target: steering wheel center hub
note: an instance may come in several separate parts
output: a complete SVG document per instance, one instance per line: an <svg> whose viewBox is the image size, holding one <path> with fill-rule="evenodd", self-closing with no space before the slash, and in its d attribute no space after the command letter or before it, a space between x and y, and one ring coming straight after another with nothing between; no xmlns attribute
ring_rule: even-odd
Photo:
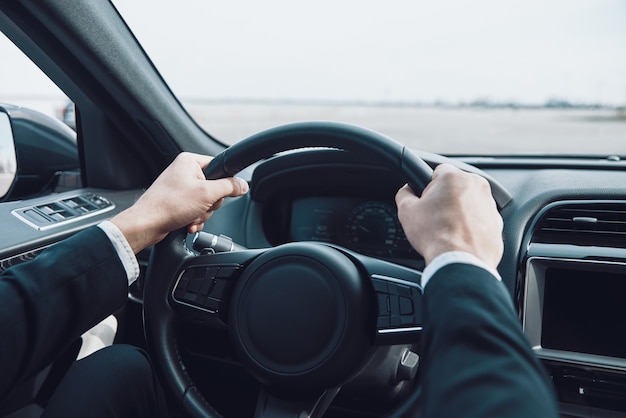
<svg viewBox="0 0 626 418"><path fill-rule="evenodd" d="M366 331L368 300L359 272L351 261L336 249L321 244L305 243L294 243L267 252L252 262L238 282L231 299L229 318L233 340L242 358L261 381L273 386L328 387L329 379L345 378L355 371L355 364L362 356L356 354L366 351L368 337ZM363 325L355 327L360 321Z"/></svg>

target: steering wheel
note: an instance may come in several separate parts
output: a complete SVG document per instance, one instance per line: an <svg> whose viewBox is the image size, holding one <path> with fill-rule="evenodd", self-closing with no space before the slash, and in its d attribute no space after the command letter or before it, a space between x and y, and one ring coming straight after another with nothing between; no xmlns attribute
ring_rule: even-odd
<svg viewBox="0 0 626 418"><path fill-rule="evenodd" d="M190 377L180 354L176 334L177 322L192 320L227 328L239 359L264 388L255 417L284 417L321 416L344 383L360 372L371 359L377 348L383 346L415 343L421 331L422 290L418 284L421 273L395 264L368 257L331 244L316 242L290 243L271 248L202 255L193 255L185 247L186 232L182 230L170 234L152 251L144 289L144 321L147 345L163 385L185 413L193 417L220 417L219 413L210 405ZM232 176L255 162L283 151L311 147L335 148L365 156L390 169L399 172L416 193L421 192L432 176L431 167L403 146L376 132L350 125L325 122L308 122L281 126L254 135L230 147L214 158L204 172L208 180Z"/></svg>

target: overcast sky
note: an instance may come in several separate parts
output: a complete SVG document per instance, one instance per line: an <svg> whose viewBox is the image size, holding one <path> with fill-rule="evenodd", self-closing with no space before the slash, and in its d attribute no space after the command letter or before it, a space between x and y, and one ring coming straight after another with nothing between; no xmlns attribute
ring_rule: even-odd
<svg viewBox="0 0 626 418"><path fill-rule="evenodd" d="M422 2L415 0L319 0L312 2L285 0L258 1L156 0L115 0L116 4L174 91L181 97L200 98L241 98L416 101L429 102L440 100L454 102L482 99L528 103L542 103L549 99L626 105L626 0L472 0ZM3 63L0 67L0 95L10 93L35 94L54 91L44 85L26 62L3 65L16 60L14 48L4 39L0 39L0 52Z"/></svg>

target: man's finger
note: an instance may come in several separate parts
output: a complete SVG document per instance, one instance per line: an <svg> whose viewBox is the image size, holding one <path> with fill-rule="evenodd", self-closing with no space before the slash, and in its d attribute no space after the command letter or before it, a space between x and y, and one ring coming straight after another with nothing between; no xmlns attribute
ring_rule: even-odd
<svg viewBox="0 0 626 418"><path fill-rule="evenodd" d="M440 176L450 173L454 173L462 171L461 170L454 166L448 163L444 163L437 165L433 171L432 181L433 181Z"/></svg>
<svg viewBox="0 0 626 418"><path fill-rule="evenodd" d="M224 199L222 198L215 202L210 209L210 211L215 211L219 209L222 205L224 201Z"/></svg>
<svg viewBox="0 0 626 418"><path fill-rule="evenodd" d="M199 154L185 152L180 154L185 154L185 159L187 155L194 159L200 166L202 169L206 168L211 161L212 161L213 157L207 155Z"/></svg>
<svg viewBox="0 0 626 418"><path fill-rule="evenodd" d="M211 186L212 191L218 196L214 196L218 198L229 197L236 197L245 194L249 189L248 183L244 180L238 177L230 177L214 180L208 180L212 183Z"/></svg>
<svg viewBox="0 0 626 418"><path fill-rule="evenodd" d="M399 205L401 201L405 200L404 199L412 197L412 198L416 198L420 199L415 194L411 187L407 184L404 185L404 186L400 188L396 194L395 199L397 205Z"/></svg>

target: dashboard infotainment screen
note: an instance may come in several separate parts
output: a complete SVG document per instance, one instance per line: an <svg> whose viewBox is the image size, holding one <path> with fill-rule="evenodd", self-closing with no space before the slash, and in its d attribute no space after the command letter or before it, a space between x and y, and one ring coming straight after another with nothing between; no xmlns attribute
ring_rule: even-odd
<svg viewBox="0 0 626 418"><path fill-rule="evenodd" d="M574 270L549 267L545 271L543 310L541 333L541 344L543 348L614 357L626 358L626 274L620 274L587 270Z"/></svg>

